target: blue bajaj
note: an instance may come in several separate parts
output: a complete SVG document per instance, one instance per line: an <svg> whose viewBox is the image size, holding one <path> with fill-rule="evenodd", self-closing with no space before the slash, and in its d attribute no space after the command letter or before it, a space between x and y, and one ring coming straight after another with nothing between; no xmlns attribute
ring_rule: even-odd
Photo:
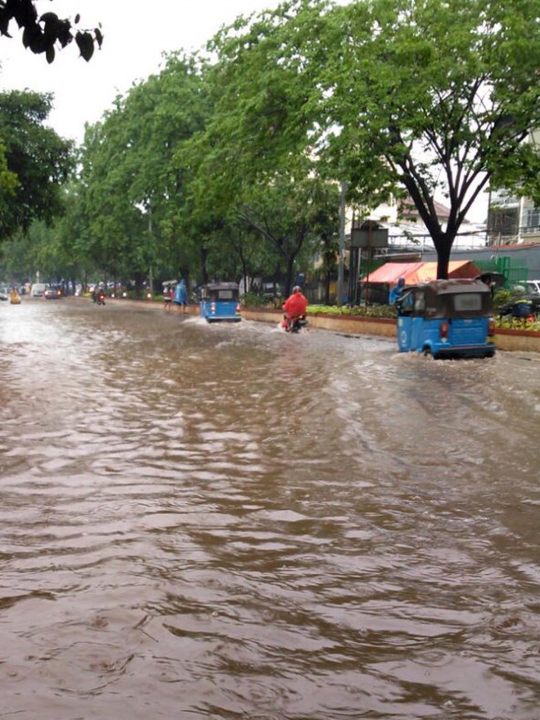
<svg viewBox="0 0 540 720"><path fill-rule="evenodd" d="M201 289L200 310L200 315L209 322L227 321L237 322L241 321L239 298L239 287L237 283L227 282L211 283L205 286Z"/></svg>
<svg viewBox="0 0 540 720"><path fill-rule="evenodd" d="M398 309L397 328L398 347L400 352L419 352L437 359L463 357L478 358L491 357L495 354L492 298L490 288L480 280L453 279L433 281L404 288L402 295L397 304Z"/></svg>

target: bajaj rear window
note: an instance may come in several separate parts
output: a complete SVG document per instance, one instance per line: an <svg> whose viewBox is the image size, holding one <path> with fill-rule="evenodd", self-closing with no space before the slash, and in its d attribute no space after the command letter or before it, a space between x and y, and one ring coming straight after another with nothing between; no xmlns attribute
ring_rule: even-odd
<svg viewBox="0 0 540 720"><path fill-rule="evenodd" d="M453 304L455 312L467 312L480 311L482 308L482 295L479 293L465 293L461 294L457 294L453 296Z"/></svg>

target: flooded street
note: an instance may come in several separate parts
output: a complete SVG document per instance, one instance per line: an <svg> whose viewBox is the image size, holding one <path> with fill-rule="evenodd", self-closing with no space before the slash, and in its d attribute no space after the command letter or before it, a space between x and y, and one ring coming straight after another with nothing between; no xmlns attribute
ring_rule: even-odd
<svg viewBox="0 0 540 720"><path fill-rule="evenodd" d="M85 300L24 301L19 307L0 303L0 448L0 718L23 720L363 720L539 720L540 708L540 355L500 352L493 361L447 362L397 354L391 341L313 331L293 337L264 324L214 325L170 313L109 303L102 309Z"/></svg>

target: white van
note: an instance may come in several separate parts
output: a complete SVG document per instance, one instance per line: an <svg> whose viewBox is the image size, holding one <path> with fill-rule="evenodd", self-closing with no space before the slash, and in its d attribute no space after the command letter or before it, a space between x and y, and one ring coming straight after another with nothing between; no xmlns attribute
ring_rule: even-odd
<svg viewBox="0 0 540 720"><path fill-rule="evenodd" d="M31 297L43 297L44 293L47 288L47 284L39 283L35 283L37 284L33 284L31 290L31 294L30 292Z"/></svg>

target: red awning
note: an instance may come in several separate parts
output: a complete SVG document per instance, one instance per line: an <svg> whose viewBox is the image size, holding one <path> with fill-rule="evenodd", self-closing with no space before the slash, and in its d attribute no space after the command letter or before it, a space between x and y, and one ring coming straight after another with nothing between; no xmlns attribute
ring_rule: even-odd
<svg viewBox="0 0 540 720"><path fill-rule="evenodd" d="M396 284L399 278L403 277L407 285L435 280L437 276L437 262L423 262L407 263L389 262L369 274L369 283L384 283L392 286ZM473 262L465 260L463 261L450 261L448 269L448 278L473 278L480 274L480 272ZM365 282L368 278L365 276L361 278L361 282Z"/></svg>

